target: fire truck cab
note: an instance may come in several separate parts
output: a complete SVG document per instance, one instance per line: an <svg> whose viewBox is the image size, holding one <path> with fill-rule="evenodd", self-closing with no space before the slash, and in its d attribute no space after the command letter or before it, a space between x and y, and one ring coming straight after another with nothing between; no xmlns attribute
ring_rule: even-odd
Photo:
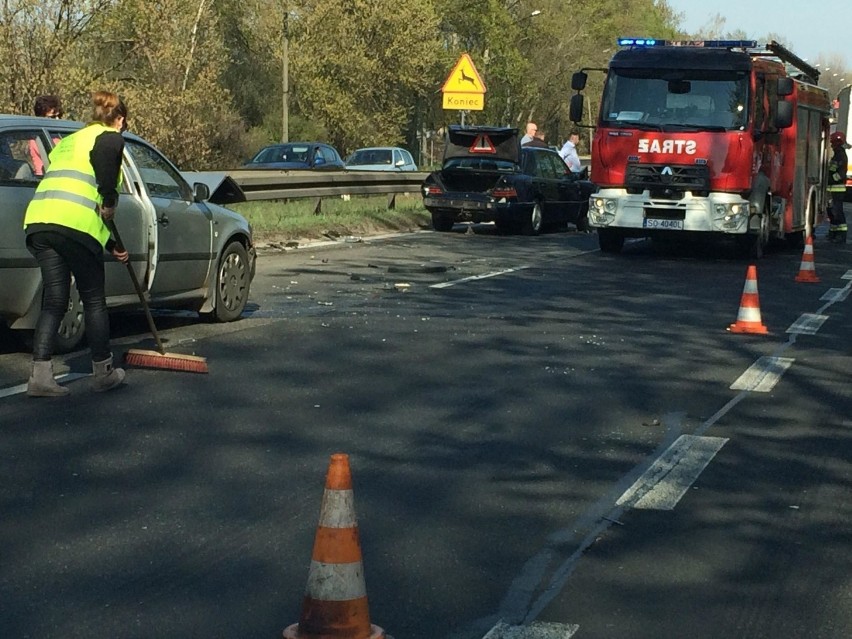
<svg viewBox="0 0 852 639"><path fill-rule="evenodd" d="M590 201L589 221L597 230L601 251L620 252L626 237L666 237L677 240L686 236L732 238L752 257L760 257L771 240L786 240L799 247L824 207L826 148L831 103L826 91L816 86L818 71L775 42L759 48L754 41L671 42L636 38L618 40L622 47L608 64L592 146L591 178L600 188ZM579 124L583 117L583 96L588 68L572 76L571 120Z"/></svg>

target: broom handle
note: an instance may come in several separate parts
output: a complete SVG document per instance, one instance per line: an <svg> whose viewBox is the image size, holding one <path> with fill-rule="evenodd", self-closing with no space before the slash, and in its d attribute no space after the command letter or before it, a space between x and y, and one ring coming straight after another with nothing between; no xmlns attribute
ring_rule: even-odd
<svg viewBox="0 0 852 639"><path fill-rule="evenodd" d="M149 306L145 297L139 281L135 273L128 257L128 261L125 263L134 286L145 313L150 331L156 343L157 349L161 355L165 355L165 349L159 336L151 314ZM114 221L111 219L104 222L111 232L116 243L116 247L122 252L126 250Z"/></svg>

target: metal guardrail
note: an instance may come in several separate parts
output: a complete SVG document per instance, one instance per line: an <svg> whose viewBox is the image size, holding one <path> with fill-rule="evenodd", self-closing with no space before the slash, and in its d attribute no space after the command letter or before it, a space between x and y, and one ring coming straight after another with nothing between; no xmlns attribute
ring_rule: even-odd
<svg viewBox="0 0 852 639"><path fill-rule="evenodd" d="M209 187L211 202L223 204L246 201L316 198L318 210L323 198L350 195L374 195L389 194L388 206L392 208L395 195L405 193L418 193L429 172L351 171L297 171L238 169L225 172L185 172L184 176L189 183L202 182ZM589 162L589 156L581 156L581 161L585 167Z"/></svg>
<svg viewBox="0 0 852 639"><path fill-rule="evenodd" d="M191 183L200 182L206 184L210 191L210 202L222 204L244 201L313 198L337 197L345 195L377 195L386 194L393 196L403 193L419 193L421 184L429 173L424 172L341 171L234 170L226 172L184 172L184 177ZM393 197L389 197L389 206L392 206Z"/></svg>
<svg viewBox="0 0 852 639"><path fill-rule="evenodd" d="M422 183L428 174L424 172L338 171L332 172L304 171L236 170L228 173L229 177L237 183L248 201L259 200L357 195L395 194L410 192L419 192Z"/></svg>

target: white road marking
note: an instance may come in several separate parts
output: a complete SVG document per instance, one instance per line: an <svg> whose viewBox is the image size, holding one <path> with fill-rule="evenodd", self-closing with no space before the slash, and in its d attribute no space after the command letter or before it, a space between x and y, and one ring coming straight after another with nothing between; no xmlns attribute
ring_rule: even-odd
<svg viewBox="0 0 852 639"><path fill-rule="evenodd" d="M804 313L787 329L786 333L799 334L815 335L824 322L828 319L827 315Z"/></svg>
<svg viewBox="0 0 852 639"><path fill-rule="evenodd" d="M511 626L503 622L498 622L482 639L569 639L578 631L579 626L575 624L569 624L538 622L534 622L528 625Z"/></svg>
<svg viewBox="0 0 852 639"><path fill-rule="evenodd" d="M840 278L843 279L848 280L852 280L852 270L847 270L847 272Z"/></svg>
<svg viewBox="0 0 852 639"><path fill-rule="evenodd" d="M447 288L455 285L472 281L484 279L510 273L530 268L529 264L522 266L502 270L464 278L457 280L439 283L431 285L430 288L434 288L438 289Z"/></svg>
<svg viewBox="0 0 852 639"><path fill-rule="evenodd" d="M786 371L793 363L795 359L770 356L765 356L760 358L748 369L730 386L730 390L743 390L755 392L770 392L775 386Z"/></svg>
<svg viewBox="0 0 852 639"><path fill-rule="evenodd" d="M831 288L827 290L820 299L821 301L838 302L845 301L849 295L850 291L848 287L844 288Z"/></svg>
<svg viewBox="0 0 852 639"><path fill-rule="evenodd" d="M640 509L673 510L681 498L720 449L728 440L727 438L681 435L618 500L617 504Z"/></svg>

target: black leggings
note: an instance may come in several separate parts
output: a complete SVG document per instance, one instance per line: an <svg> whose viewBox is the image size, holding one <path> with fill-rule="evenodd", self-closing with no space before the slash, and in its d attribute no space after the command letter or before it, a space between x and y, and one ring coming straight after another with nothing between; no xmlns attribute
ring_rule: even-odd
<svg viewBox="0 0 852 639"><path fill-rule="evenodd" d="M102 361L110 357L109 336L109 321L105 298L105 279L102 255L93 253L81 243L54 231L40 231L28 236L28 247L40 266L43 282L42 308L35 329L33 352L33 359L37 361L47 361L51 359L55 345L57 331L68 308L70 289L70 277L72 272L76 280L76 286L84 306L86 333L93 361Z"/></svg>

